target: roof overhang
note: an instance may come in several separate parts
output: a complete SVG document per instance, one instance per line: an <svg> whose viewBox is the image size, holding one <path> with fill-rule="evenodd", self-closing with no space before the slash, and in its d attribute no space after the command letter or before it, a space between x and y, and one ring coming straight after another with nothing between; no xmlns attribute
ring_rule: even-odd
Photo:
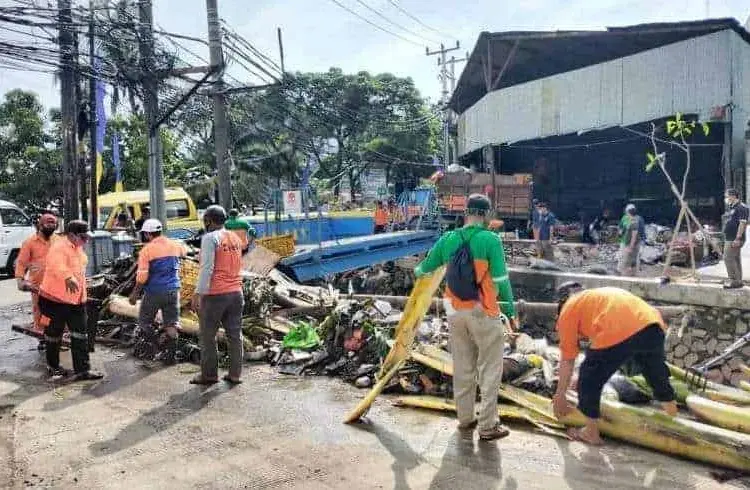
<svg viewBox="0 0 750 490"><path fill-rule="evenodd" d="M455 90L448 105L460 115L489 92L631 55L659 47L729 29L738 33L746 42L750 43L750 35L736 19L727 18L690 22L649 24L609 28L599 31L523 31L491 33L482 31L459 79Z"/></svg>

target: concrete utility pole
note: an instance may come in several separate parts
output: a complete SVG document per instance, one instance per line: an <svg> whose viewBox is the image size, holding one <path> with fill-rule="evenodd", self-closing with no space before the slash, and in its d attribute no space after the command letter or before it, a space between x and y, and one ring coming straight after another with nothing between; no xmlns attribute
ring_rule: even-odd
<svg viewBox="0 0 750 490"><path fill-rule="evenodd" d="M223 82L223 74L224 62L222 48L222 41L217 4L217 0L206 0L210 56L211 67L217 70L213 78L215 82L213 86L214 130L214 138L218 176L219 203L228 211L232 206L231 162L228 157L228 145L229 127L227 118Z"/></svg>
<svg viewBox="0 0 750 490"><path fill-rule="evenodd" d="M447 53L453 51L460 49L460 44L457 40L455 47L446 49L442 43L440 49L432 52L426 47L426 56L439 55L438 64L440 71L440 78L442 85L442 94L441 101L443 105L443 165L446 166L450 164L449 133L449 112L448 103L449 99L448 84L447 60L446 57Z"/></svg>
<svg viewBox="0 0 750 490"><path fill-rule="evenodd" d="M74 40L72 24L71 0L58 0L59 41L60 47L60 60L61 68L60 75L61 97L62 135L63 152L62 167L63 199L63 218L65 223L78 218L79 213L76 150L77 115L76 98L76 80L74 50Z"/></svg>
<svg viewBox="0 0 750 490"><path fill-rule="evenodd" d="M98 227L98 189L96 161L97 157L96 139L97 125L96 84L93 68L95 64L95 43L94 0L90 0L89 5L89 33L88 45L90 64L92 71L89 81L89 125L90 147L89 157L90 175L90 228L95 231Z"/></svg>
<svg viewBox="0 0 750 490"><path fill-rule="evenodd" d="M152 0L139 0L140 37L139 44L141 74L143 78L144 96L144 107L148 129L148 169L151 215L161 221L165 229L167 225L166 207L165 198L162 153L159 129L157 125L158 117L158 81L154 65L154 48Z"/></svg>
<svg viewBox="0 0 750 490"><path fill-rule="evenodd" d="M450 91L451 97L454 92L456 84L455 65L457 63L464 62L468 61L469 57L469 53L467 52L464 58L458 59L452 56L450 60L447 62L450 66L450 73L449 77L451 86ZM452 162L457 161L457 146L456 141L451 141L450 147L451 151L450 161ZM454 113L448 109L448 118L450 122L455 122L455 113Z"/></svg>

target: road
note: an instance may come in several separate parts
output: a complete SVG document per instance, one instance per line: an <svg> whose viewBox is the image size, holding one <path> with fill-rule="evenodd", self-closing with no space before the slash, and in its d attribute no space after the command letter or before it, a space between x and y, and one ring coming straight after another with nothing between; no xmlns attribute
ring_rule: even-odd
<svg viewBox="0 0 750 490"><path fill-rule="evenodd" d="M715 483L706 467L616 443L597 449L541 435L517 426L509 438L493 445L459 437L453 417L391 406L386 397L380 398L369 415L369 423L350 427L340 421L364 394L336 379L280 376L268 365L247 364L243 384L233 389L221 384L206 390L187 384L197 367L185 364L157 370L145 370L124 352L97 347L92 364L108 376L98 383L56 386L43 380L43 360L35 349L36 341L10 331L10 323L28 318L28 308L9 307L15 296L6 281L0 284L0 426L0 487L137 489L188 488L419 489L572 489L619 488L688 489L741 488Z"/></svg>

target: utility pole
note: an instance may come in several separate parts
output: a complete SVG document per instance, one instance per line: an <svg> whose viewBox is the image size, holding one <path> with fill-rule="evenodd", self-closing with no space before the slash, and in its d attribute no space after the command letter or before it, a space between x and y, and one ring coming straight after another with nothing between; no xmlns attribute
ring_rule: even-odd
<svg viewBox="0 0 750 490"><path fill-rule="evenodd" d="M456 81L455 68L455 64L468 61L469 53L467 52L464 58L456 59L453 55L447 63L450 67L450 74L449 78L451 83L450 93L452 94L455 90Z"/></svg>
<svg viewBox="0 0 750 490"><path fill-rule="evenodd" d="M144 96L144 107L148 129L148 159L149 195L151 214L162 222L162 226L166 229L167 223L161 143L158 125L158 81L155 71L154 60L153 14L151 0L139 0L140 39L139 44L141 74L143 78Z"/></svg>
<svg viewBox="0 0 750 490"><path fill-rule="evenodd" d="M468 61L469 57L469 53L467 52L464 58L456 59L453 55L447 63L450 65L450 74L449 78L451 84L450 91L451 97L455 90L456 83L455 64ZM454 140L450 146L452 151L451 154L451 161L457 161L457 142ZM455 113L454 113L448 109L448 117L450 122L455 124Z"/></svg>
<svg viewBox="0 0 750 490"><path fill-rule="evenodd" d="M281 72L283 77L285 73L285 61L282 36L282 31L280 27L278 27L277 30L278 43L279 47L280 61L280 66Z"/></svg>
<svg viewBox="0 0 750 490"><path fill-rule="evenodd" d="M89 19L88 48L91 67L92 71L89 81L89 125L90 147L89 157L90 175L90 229L95 231L98 227L98 202L97 159L97 125L96 82L95 76L96 71L94 67L96 63L95 56L95 33L94 10L94 0L90 0L89 5Z"/></svg>
<svg viewBox="0 0 750 490"><path fill-rule="evenodd" d="M76 128L76 139L77 155L76 180L78 185L79 213L80 218L84 220L88 220L87 187L86 174L85 135L88 129L85 124L88 119L83 102L82 80L80 76L80 64L79 41L77 30L74 34L73 41L75 65L75 86Z"/></svg>
<svg viewBox="0 0 750 490"><path fill-rule="evenodd" d="M77 115L76 100L76 81L72 21L71 0L57 0L58 10L60 57L61 70L60 75L61 97L62 135L63 154L62 163L63 203L63 218L66 223L78 218L78 192L76 153L76 119Z"/></svg>
<svg viewBox="0 0 750 490"><path fill-rule="evenodd" d="M426 47L426 56L439 55L438 64L440 68L440 73L439 77L442 84L442 92L441 101L443 105L443 165L446 166L450 164L449 135L449 115L448 102L449 98L448 85L447 61L446 57L447 53L460 49L460 44L457 40L455 47L446 49L442 43L439 50L432 52Z"/></svg>
<svg viewBox="0 0 750 490"><path fill-rule="evenodd" d="M224 62L222 48L222 41L217 4L217 0L206 0L206 4L211 68L215 69L213 89L214 129L214 137L218 175L219 202L227 210L232 207L231 162L227 156L229 127L226 113L225 96L223 92L223 74Z"/></svg>

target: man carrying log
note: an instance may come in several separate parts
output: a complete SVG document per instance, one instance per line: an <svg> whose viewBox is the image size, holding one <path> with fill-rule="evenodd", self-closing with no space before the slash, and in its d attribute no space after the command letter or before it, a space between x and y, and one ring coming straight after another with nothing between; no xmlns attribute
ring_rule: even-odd
<svg viewBox="0 0 750 490"><path fill-rule="evenodd" d="M229 349L230 364L229 373L222 379L231 384L240 384L243 358L243 347L241 321L244 301L242 286L242 245L237 235L224 228L227 217L225 209L221 206L213 205L206 209L203 218L206 233L201 240L200 263L200 272L192 305L199 315L201 356L201 373L191 380L191 384L210 385L218 382L218 355L216 339L220 322L225 330Z"/></svg>
<svg viewBox="0 0 750 490"><path fill-rule="evenodd" d="M488 441L506 437L510 432L499 422L497 400L502 378L505 328L510 322L517 323L512 291L505 263L503 244L498 235L485 229L491 206L488 197L473 193L468 200L464 227L443 235L415 271L417 276L428 274L447 264L445 300L445 307L451 329L452 352L454 363L454 393L460 430L470 431L478 427L480 439ZM481 393L478 420L474 412L477 384ZM504 310L502 314L497 303L498 293L503 302Z"/></svg>
<svg viewBox="0 0 750 490"><path fill-rule="evenodd" d="M555 417L563 417L574 410L565 397L571 384L576 357L579 353L579 341L584 338L591 342L580 368L578 379L578 409L587 418L584 428L569 430L569 435L576 440L596 445L602 444L598 426L600 415L600 400L603 388L612 375L628 361L633 360L641 367L646 380L653 389L654 399L660 401L665 412L676 416L677 408L674 391L669 382L669 373L665 356L665 336L666 326L659 311L634 294L619 288L605 287L586 290L577 282L567 282L558 289L559 298L558 317L556 326L559 336L561 356L558 385L553 401Z"/></svg>
<svg viewBox="0 0 750 490"><path fill-rule="evenodd" d="M30 291L32 300L33 328L40 336L44 335L46 323L42 316L39 306L39 287L44 276L47 255L53 242L56 238L54 234L58 225L57 217L50 211L45 211L40 217L37 226L37 233L22 243L17 260L15 274L19 291ZM41 338L39 344L38 350L45 350L45 341Z"/></svg>
<svg viewBox="0 0 750 490"><path fill-rule="evenodd" d="M86 274L87 256L83 248L90 238L89 227L85 221L73 220L67 224L65 236L56 240L51 246L47 255L46 268L39 290L40 299L39 304L42 315L50 320L46 330L46 357L48 370L51 377L68 377L68 372L60 366L60 349L64 329L67 325L70 330L70 348L75 376L73 380L97 380L103 378L102 374L90 370L89 357L89 339L87 331L86 311L85 307L87 299L86 282Z"/></svg>
<svg viewBox="0 0 750 490"><path fill-rule="evenodd" d="M161 311L164 330L159 343L166 353L165 362L172 363L176 352L180 310L180 259L187 254L186 247L162 235L163 225L158 219L147 219L141 226L141 234L145 244L139 255L136 276L136 284L129 298L130 305L135 305L142 290L144 294L140 306L138 323L144 339L151 342L155 335L153 325L157 312Z"/></svg>

